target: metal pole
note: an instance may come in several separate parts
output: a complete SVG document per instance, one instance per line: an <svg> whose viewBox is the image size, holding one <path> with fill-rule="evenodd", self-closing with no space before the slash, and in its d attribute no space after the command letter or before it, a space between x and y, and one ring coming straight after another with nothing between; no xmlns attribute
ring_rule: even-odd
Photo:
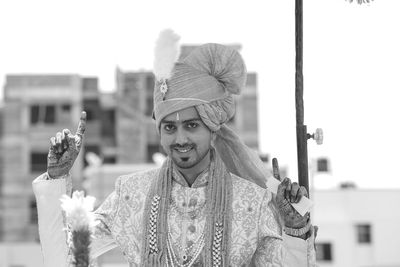
<svg viewBox="0 0 400 267"><path fill-rule="evenodd" d="M307 140L308 139L307 132L307 128L304 124L304 114L303 91L303 0L295 0L295 26L296 56L295 91L296 113L296 125L297 147L298 169L298 174L299 184L305 187L309 194L308 163Z"/></svg>

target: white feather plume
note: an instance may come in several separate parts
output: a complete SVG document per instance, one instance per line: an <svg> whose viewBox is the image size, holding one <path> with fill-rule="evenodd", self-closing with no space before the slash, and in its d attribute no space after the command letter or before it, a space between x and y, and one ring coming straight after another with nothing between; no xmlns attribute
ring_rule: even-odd
<svg viewBox="0 0 400 267"><path fill-rule="evenodd" d="M61 208L65 211L68 223L70 224L71 230L76 231L87 229L90 231L92 231L97 223L94 216L93 210L94 208L95 198L91 196L84 196L84 191L75 191L71 197L67 196L68 195L63 195L61 199Z"/></svg>
<svg viewBox="0 0 400 267"><path fill-rule="evenodd" d="M179 41L180 37L170 29L166 29L161 31L155 46L155 52L153 70L155 76L158 81L169 79L171 77L175 62L178 60L180 52Z"/></svg>

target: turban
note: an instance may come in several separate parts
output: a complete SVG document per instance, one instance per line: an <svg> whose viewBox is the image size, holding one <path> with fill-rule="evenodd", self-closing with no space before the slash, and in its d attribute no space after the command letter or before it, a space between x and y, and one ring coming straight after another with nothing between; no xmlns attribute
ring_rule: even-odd
<svg viewBox="0 0 400 267"><path fill-rule="evenodd" d="M172 73L172 77L166 81L167 87L167 91L164 95L159 89L161 84L160 81L156 81L154 93L154 103L156 124L158 128L162 118L172 113L189 107L213 103L201 111L203 116L211 116L212 121L209 126L211 130L216 130L222 124L229 120L235 114L235 107L232 94L239 94L246 81L246 69L243 60L237 51L229 47L218 44L205 44L196 49L180 62L176 63ZM213 127L213 123L218 124Z"/></svg>
<svg viewBox="0 0 400 267"><path fill-rule="evenodd" d="M161 120L169 114L191 107L195 107L201 119L210 130L216 133L216 138L213 145L229 171L241 177L252 181L265 188L265 182L269 173L264 164L259 158L256 152L247 147L234 132L224 124L233 117L235 110L235 103L232 95L239 95L246 82L247 73L245 64L238 51L228 46L213 43L209 43L197 47L183 59L172 64L170 73L163 76L158 73L165 73L169 71L161 71L156 66L159 61L165 65L165 58L173 59L179 57L175 55L171 56L171 52L159 53L156 48L155 71L156 80L154 92L154 116L157 128L159 132ZM167 35L172 39L176 38L173 32L166 30L160 36ZM163 40L158 44L169 44L172 42ZM157 54L161 55L157 60Z"/></svg>

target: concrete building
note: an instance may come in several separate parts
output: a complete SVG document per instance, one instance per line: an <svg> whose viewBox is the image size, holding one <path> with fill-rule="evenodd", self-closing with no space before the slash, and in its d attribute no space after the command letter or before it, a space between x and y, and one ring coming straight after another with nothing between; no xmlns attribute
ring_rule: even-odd
<svg viewBox="0 0 400 267"><path fill-rule="evenodd" d="M78 118L82 107L82 78L77 75L7 75L4 89L3 132L1 143L3 153L1 198L2 208L0 214L2 222L2 240L7 241L30 241L38 239L36 205L31 186L33 178L46 170L46 164L50 133L54 134L62 128L73 128L77 121L72 118ZM78 160L72 172L78 179L82 168L81 160Z"/></svg>
<svg viewBox="0 0 400 267"><path fill-rule="evenodd" d="M258 133L258 108L257 101L258 97L257 92L257 73L248 73L247 78L246 86L242 92L240 96L235 96L236 106L236 111L235 115L229 123L228 125L234 129L237 134L241 137L245 144L257 151L259 150Z"/></svg>
<svg viewBox="0 0 400 267"><path fill-rule="evenodd" d="M318 190L314 192L313 200L314 202L313 218L314 224L319 226L317 241L317 254L320 267L360 267L364 266L373 267L391 267L400 266L400 233L397 228L400 224L400 213L398 213L396 205L400 202L400 190L373 190L357 189L351 186L345 186L344 188L325 190Z"/></svg>
<svg viewBox="0 0 400 267"><path fill-rule="evenodd" d="M0 102L0 201L2 198L2 194L3 174L3 158L5 153L3 149L1 139L2 141L3 131L3 103ZM3 217L0 216L0 240L2 240L3 234ZM0 202L0 211L4 210L3 209L3 205L1 201Z"/></svg>
<svg viewBox="0 0 400 267"><path fill-rule="evenodd" d="M118 103L115 110L116 114L116 134L117 144L122 144L117 146L117 163L126 164L152 162L152 154L160 151L159 139L155 128L155 124L152 119L153 103L154 77L151 72L124 72L117 68L116 73L116 102Z"/></svg>

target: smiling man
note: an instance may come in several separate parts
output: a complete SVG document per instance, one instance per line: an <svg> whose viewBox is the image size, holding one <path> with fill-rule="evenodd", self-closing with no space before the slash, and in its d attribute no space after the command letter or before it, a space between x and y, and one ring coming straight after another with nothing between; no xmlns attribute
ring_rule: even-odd
<svg viewBox="0 0 400 267"><path fill-rule="evenodd" d="M188 186L192 185L198 175L208 167L210 163L210 152L212 137L213 135L202 121L194 107L191 107L184 110L178 111L167 116L161 121L160 129L161 137L161 144L163 148L170 156L176 167L184 176Z"/></svg>
<svg viewBox="0 0 400 267"><path fill-rule="evenodd" d="M154 90L154 116L161 143L168 156L160 168L122 176L117 179L115 190L95 213L98 223L91 250L93 258L115 247L119 247L131 266L206 266L291 266L295 267L315 266L314 237L308 214L300 216L289 203L297 202L306 194L305 189L287 179L282 182L276 195L265 189L265 183L268 178L261 161L225 124L233 116L235 107L232 94L239 94L246 82L246 69L240 54L235 50L219 44L206 44L197 48L179 63L174 61L178 57L174 52L177 36L168 30L161 34L159 43L163 51L156 50L155 70L156 82ZM79 151L82 141L86 118L83 112L77 133L73 136L68 129L58 133L51 140L47 172L34 181L33 186L38 203L39 229L45 263L45 266L66 266L70 261L69 247L61 230L64 226L60 209L57 202L62 193L69 192L71 188L69 171Z"/></svg>

